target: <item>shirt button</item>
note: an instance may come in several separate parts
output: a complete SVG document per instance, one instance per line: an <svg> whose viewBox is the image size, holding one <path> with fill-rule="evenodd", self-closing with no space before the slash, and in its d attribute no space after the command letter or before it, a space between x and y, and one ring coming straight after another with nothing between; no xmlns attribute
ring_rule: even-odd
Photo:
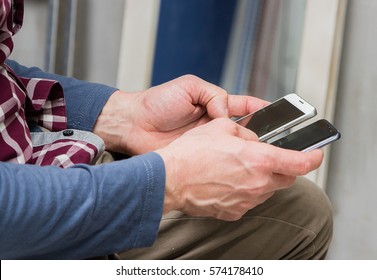
<svg viewBox="0 0 377 280"><path fill-rule="evenodd" d="M64 136L72 136L74 133L74 131L70 129L66 129L68 130L64 130L63 133Z"/></svg>

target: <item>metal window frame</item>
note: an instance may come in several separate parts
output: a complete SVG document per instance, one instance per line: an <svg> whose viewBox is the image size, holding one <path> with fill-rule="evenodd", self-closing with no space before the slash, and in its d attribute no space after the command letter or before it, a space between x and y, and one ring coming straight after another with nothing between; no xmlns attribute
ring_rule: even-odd
<svg viewBox="0 0 377 280"><path fill-rule="evenodd" d="M145 89L150 87L154 55L155 44L160 6L160 0L127 0L125 6L123 27L121 45L119 58L117 84L118 87L128 91L136 91Z"/></svg>
<svg viewBox="0 0 377 280"><path fill-rule="evenodd" d="M53 72L64 75L71 76L73 75L74 60L74 47L76 32L77 7L78 3L77 0L67 0L63 1L57 0L49 0L48 25L48 30L46 46L45 63L45 70L49 72Z"/></svg>
<svg viewBox="0 0 377 280"><path fill-rule="evenodd" d="M307 3L301 51L299 62L296 91L304 98L310 101L317 109L318 113L316 119L325 118L331 122L333 121L336 104L337 87L342 47L346 12L347 6L347 0L307 0ZM321 167L306 176L324 189L326 188L330 151L330 145L324 149L325 156L324 161Z"/></svg>

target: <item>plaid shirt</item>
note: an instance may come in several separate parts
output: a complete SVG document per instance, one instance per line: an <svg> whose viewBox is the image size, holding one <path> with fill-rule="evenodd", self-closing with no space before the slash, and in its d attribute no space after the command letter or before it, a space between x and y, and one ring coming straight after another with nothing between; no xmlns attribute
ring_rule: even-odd
<svg viewBox="0 0 377 280"><path fill-rule="evenodd" d="M5 63L13 48L12 36L21 28L23 17L23 0L0 0L0 56L0 161L44 165L54 165L62 167L68 167L77 163L90 163L101 150L96 145L72 136L75 132L67 129L67 122L65 102L62 87L56 81L18 77ZM31 133L29 127L30 122L36 123L46 131L47 138L42 137L42 141L34 141L33 137L41 140L41 133ZM50 137L52 132L56 133L55 137ZM50 143L46 139L53 139Z"/></svg>

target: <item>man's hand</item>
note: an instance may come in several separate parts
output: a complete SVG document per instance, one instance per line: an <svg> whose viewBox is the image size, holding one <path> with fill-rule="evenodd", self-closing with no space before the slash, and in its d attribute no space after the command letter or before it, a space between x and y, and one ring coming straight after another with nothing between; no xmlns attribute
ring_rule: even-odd
<svg viewBox="0 0 377 280"><path fill-rule="evenodd" d="M318 150L308 153L285 150L258 141L258 137L251 131L229 119L233 116L242 116L266 106L268 102L253 97L229 95L223 90L194 76L187 75L159 86L154 87L142 92L133 93L117 92L111 96L100 115L93 131L103 138L108 150L122 152L131 155L154 151L160 154L164 161L166 172L166 181L164 211L179 210L187 214L197 216L209 216L224 220L237 220L250 209L262 203L274 194L276 190L288 187L292 184L297 176L303 175L319 167L323 157L322 152Z"/></svg>
<svg viewBox="0 0 377 280"><path fill-rule="evenodd" d="M254 111L266 105L265 101L253 97L229 95L222 89L199 78L191 75L186 75L161 85L154 87L142 92L128 93L118 91L111 96L100 115L94 128L94 132L103 138L108 150L126 153L130 155L140 154L158 149L165 146L187 131L208 122L213 119L220 117L241 116Z"/></svg>
<svg viewBox="0 0 377 280"><path fill-rule="evenodd" d="M195 216L209 216L224 220L236 220L249 210L262 203L274 194L276 190L288 187L294 182L296 176L303 175L319 167L322 161L323 153L319 149L308 153L286 150L267 144L258 142L258 138L254 133L226 118L219 118L199 127L193 129L186 133L164 148L157 150L164 160L166 169L166 185L164 207L165 214L172 210L179 210L187 214Z"/></svg>

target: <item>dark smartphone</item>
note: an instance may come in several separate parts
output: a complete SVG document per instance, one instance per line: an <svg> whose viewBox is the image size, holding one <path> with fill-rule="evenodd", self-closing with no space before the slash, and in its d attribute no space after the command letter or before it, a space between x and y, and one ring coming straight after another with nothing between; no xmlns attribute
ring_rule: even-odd
<svg viewBox="0 0 377 280"><path fill-rule="evenodd" d="M311 124L292 133L273 142L269 144L271 144L282 148L306 152L315 149L320 148L339 139L341 135L340 133L331 123L324 119L321 119Z"/></svg>

